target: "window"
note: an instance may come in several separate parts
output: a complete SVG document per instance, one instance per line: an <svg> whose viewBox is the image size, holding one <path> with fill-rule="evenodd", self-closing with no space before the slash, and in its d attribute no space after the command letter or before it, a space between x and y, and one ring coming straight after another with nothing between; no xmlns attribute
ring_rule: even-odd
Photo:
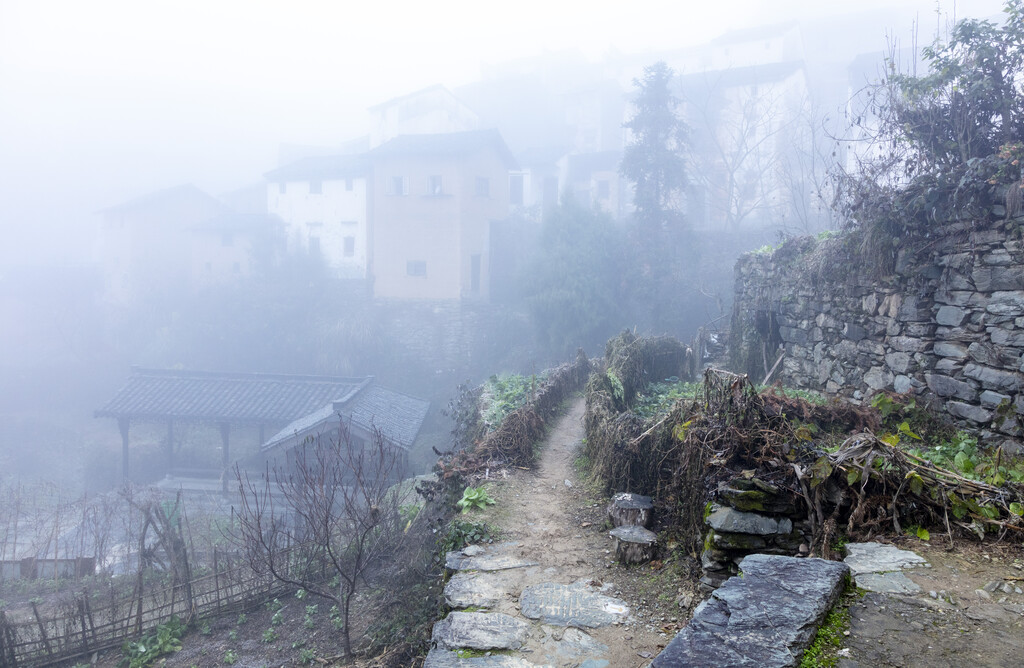
<svg viewBox="0 0 1024 668"><path fill-rule="evenodd" d="M287 183L285 182L280 182L279 185L279 194L286 194L287 192Z"/></svg>
<svg viewBox="0 0 1024 668"><path fill-rule="evenodd" d="M476 182L475 193L477 197L490 197L489 178L487 177L477 177Z"/></svg>
<svg viewBox="0 0 1024 668"><path fill-rule="evenodd" d="M477 254L471 255L471 291L475 293L480 292L481 268L481 255Z"/></svg>
<svg viewBox="0 0 1024 668"><path fill-rule="evenodd" d="M439 175L432 175L427 177L426 194L430 196L438 196L443 194L442 181L442 177Z"/></svg>
<svg viewBox="0 0 1024 668"><path fill-rule="evenodd" d="M426 277L426 261L407 261L407 275L411 277Z"/></svg>
<svg viewBox="0 0 1024 668"><path fill-rule="evenodd" d="M311 236L308 243L310 255L319 255L320 251L320 238L317 236Z"/></svg>
<svg viewBox="0 0 1024 668"><path fill-rule="evenodd" d="M309 193L312 194L322 194L322 180L310 180Z"/></svg>
<svg viewBox="0 0 1024 668"><path fill-rule="evenodd" d="M343 253L344 257L353 257L355 248L355 237L351 236L347 236L343 238Z"/></svg>
<svg viewBox="0 0 1024 668"><path fill-rule="evenodd" d="M524 203L524 174L510 174L509 179L509 203L513 206L522 206Z"/></svg>
<svg viewBox="0 0 1024 668"><path fill-rule="evenodd" d="M597 195L598 199L608 199L610 196L610 185L608 180L602 180L597 180Z"/></svg>
<svg viewBox="0 0 1024 668"><path fill-rule="evenodd" d="M386 183L386 194L393 195L408 195L408 178L401 176L392 176Z"/></svg>
<svg viewBox="0 0 1024 668"><path fill-rule="evenodd" d="M345 179L345 190L348 191L352 191L353 189L353 179L350 177Z"/></svg>

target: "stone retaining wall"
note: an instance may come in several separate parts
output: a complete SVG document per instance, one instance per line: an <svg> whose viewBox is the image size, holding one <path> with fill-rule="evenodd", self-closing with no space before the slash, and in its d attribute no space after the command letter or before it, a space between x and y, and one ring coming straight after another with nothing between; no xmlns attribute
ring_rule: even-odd
<svg viewBox="0 0 1024 668"><path fill-rule="evenodd" d="M942 410L964 426L980 431L987 443L1021 450L1020 413L1024 412L1024 387L1021 374L1024 349L1024 218L986 222L956 222L937 227L926 237L899 239L894 269L881 276L850 250L855 243L849 236L820 241L807 237L789 241L774 252L745 254L737 263L731 342L731 364L759 383L784 348L786 355L772 379L792 386L863 399L883 390L915 395Z"/></svg>

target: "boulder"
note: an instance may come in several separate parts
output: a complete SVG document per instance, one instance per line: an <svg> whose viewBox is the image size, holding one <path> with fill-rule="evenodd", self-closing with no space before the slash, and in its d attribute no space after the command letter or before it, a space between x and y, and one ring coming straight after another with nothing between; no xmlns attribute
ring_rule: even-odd
<svg viewBox="0 0 1024 668"><path fill-rule="evenodd" d="M717 532L740 533L756 535L789 534L792 530L792 521L788 518L779 518L747 512L741 512L731 508L725 507L716 510L707 517L706 523Z"/></svg>

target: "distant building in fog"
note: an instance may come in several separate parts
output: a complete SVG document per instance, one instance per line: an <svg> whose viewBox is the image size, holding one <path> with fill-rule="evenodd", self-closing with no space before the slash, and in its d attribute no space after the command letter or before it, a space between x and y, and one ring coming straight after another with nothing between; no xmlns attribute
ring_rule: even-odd
<svg viewBox="0 0 1024 668"><path fill-rule="evenodd" d="M193 269L191 235L196 224L227 213L227 207L215 198L193 185L189 184L158 191L100 211L101 218L99 258L104 275L105 290L108 300L117 303L127 302L145 294L169 289L178 290L190 282Z"/></svg>
<svg viewBox="0 0 1024 668"><path fill-rule="evenodd" d="M474 111L442 85L434 85L381 103L370 108L371 122L370 149L375 148L401 135L449 133L476 130L480 128L480 119Z"/></svg>
<svg viewBox="0 0 1024 668"><path fill-rule="evenodd" d="M269 212L280 217L285 223L286 248L292 253L307 253L322 258L329 270L338 278L362 279L367 277L369 257L368 204L370 200L370 165L364 156L341 155L307 157L267 173L267 207Z"/></svg>
<svg viewBox="0 0 1024 668"><path fill-rule="evenodd" d="M517 163L496 129L458 133L400 136L371 151L368 156L373 165L372 274L374 296L386 298L425 299L488 299L490 286L490 223L507 217L509 209L509 172L517 169Z"/></svg>

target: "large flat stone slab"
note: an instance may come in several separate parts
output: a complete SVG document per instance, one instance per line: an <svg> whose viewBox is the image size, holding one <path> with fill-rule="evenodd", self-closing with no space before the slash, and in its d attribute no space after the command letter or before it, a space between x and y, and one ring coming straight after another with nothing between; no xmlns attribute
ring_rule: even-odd
<svg viewBox="0 0 1024 668"><path fill-rule="evenodd" d="M743 576L730 578L695 610L694 616L652 663L653 668L668 668L722 666L779 667L796 665L824 617L839 598L850 570L845 564L817 559L800 559L791 557L756 554L745 557L739 565Z"/></svg>
<svg viewBox="0 0 1024 668"><path fill-rule="evenodd" d="M519 657L508 655L497 655L461 658L456 652L435 648L430 651L424 661L423 668L555 668L549 664L535 664Z"/></svg>
<svg viewBox="0 0 1024 668"><path fill-rule="evenodd" d="M891 545L874 542L850 543L846 545L847 556L843 561L848 565L855 576L865 573L884 573L922 566L929 566L926 560L912 551L902 550Z"/></svg>
<svg viewBox="0 0 1024 668"><path fill-rule="evenodd" d="M469 570L494 571L534 566L538 563L523 558L515 554L516 543L503 543L486 547L471 545L459 551L448 552L446 556L446 568L453 570Z"/></svg>
<svg viewBox="0 0 1024 668"><path fill-rule="evenodd" d="M585 586L542 583L524 589L520 597L520 611L526 617L539 620L543 623L561 626L570 626L578 628L597 628L625 620L630 610L626 603L620 599L589 591Z"/></svg>
<svg viewBox="0 0 1024 668"><path fill-rule="evenodd" d="M908 578L901 571L881 573L863 573L855 576L856 585L864 590L881 593L907 595L917 594L921 591L921 587Z"/></svg>
<svg viewBox="0 0 1024 668"><path fill-rule="evenodd" d="M529 627L525 622L502 613L451 612L448 616L435 624L432 633L432 641L439 647L451 650L463 649L490 650L517 649L522 646L527 637Z"/></svg>
<svg viewBox="0 0 1024 668"><path fill-rule="evenodd" d="M472 607L491 608L497 605L508 593L507 588L501 578L493 573L461 571L452 576L444 589L444 594L447 604L453 609Z"/></svg>

